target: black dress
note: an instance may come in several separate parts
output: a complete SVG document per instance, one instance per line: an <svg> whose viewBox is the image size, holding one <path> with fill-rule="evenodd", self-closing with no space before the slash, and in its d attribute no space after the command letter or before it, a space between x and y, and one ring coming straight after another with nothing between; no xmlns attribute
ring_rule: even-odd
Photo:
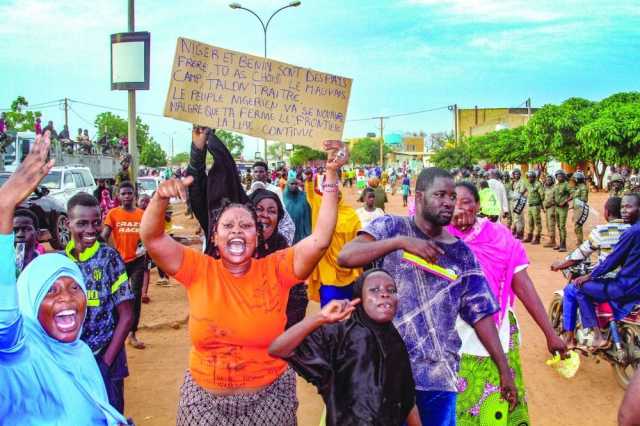
<svg viewBox="0 0 640 426"><path fill-rule="evenodd" d="M391 323L382 325L371 321L360 305L350 318L343 322L325 325L310 334L287 360L292 368L300 375L315 386L326 404L326 426L349 426L354 425L395 426L404 424L415 403L415 387L408 355L402 339L395 328Z"/></svg>

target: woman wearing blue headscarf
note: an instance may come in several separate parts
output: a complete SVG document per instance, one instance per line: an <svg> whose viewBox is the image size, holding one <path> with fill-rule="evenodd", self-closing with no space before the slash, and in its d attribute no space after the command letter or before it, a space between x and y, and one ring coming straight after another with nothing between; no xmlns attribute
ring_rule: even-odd
<svg viewBox="0 0 640 426"><path fill-rule="evenodd" d="M40 256L30 263L21 274L16 284L16 273L12 222L15 206L30 194L52 166L54 162L47 162L49 139L47 135L37 138L33 148L20 167L0 189L0 423L6 424L51 425L124 425L128 421L109 404L105 388L97 365L89 347L79 339L86 312L86 293L82 273L72 261L59 254L48 254Z"/></svg>

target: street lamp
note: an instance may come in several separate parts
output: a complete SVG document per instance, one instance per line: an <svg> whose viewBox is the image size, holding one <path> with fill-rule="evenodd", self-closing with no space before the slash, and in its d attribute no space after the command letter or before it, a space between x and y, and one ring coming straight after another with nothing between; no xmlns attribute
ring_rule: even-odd
<svg viewBox="0 0 640 426"><path fill-rule="evenodd" d="M301 5L301 1L292 1L284 6L278 9L274 12L272 14L266 22L266 25L264 22L260 17L260 16L250 9L243 7L240 3L234 2L229 4L229 7L233 9L239 9L244 10L250 13L256 17L259 21L262 26L263 31L264 35L264 58L267 59L267 31L270 23L274 16L283 10L292 7L297 7ZM267 162L267 141L268 140L264 139L264 161Z"/></svg>

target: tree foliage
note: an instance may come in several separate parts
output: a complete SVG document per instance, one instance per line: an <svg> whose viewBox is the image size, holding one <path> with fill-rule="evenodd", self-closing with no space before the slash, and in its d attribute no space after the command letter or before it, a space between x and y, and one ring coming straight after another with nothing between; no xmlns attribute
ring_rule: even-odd
<svg viewBox="0 0 640 426"><path fill-rule="evenodd" d="M235 133L230 132L223 130L218 129L214 132L218 137L226 146L234 158L237 158L241 156L244 148L244 140L242 136Z"/></svg>
<svg viewBox="0 0 640 426"><path fill-rule="evenodd" d="M96 139L100 139L106 135L109 140L122 138L128 136L128 121L125 119L117 115L110 112L104 112L97 115L94 121L94 124L97 130ZM150 127L139 118L141 117L136 117L136 140L138 151L141 154L146 145L154 141L150 134Z"/></svg>
<svg viewBox="0 0 640 426"><path fill-rule="evenodd" d="M309 147L301 145L294 145L294 149L290 158L290 164L295 167L304 165L310 161L319 160L325 160L327 157L325 152L313 149Z"/></svg>
<svg viewBox="0 0 640 426"><path fill-rule="evenodd" d="M167 165L167 161L166 154L159 144L152 139L143 146L140 156L140 163L147 166L152 167L159 167Z"/></svg>
<svg viewBox="0 0 640 426"><path fill-rule="evenodd" d="M471 168L476 163L477 159L473 154L467 142L463 141L458 144L447 143L444 148L439 149L431 158L431 162L437 167L449 170L455 168Z"/></svg>
<svg viewBox="0 0 640 426"><path fill-rule="evenodd" d="M465 166L476 160L484 160L496 164L510 164L519 163L544 164L553 159L572 165L584 162L592 162L600 184L607 165L640 166L640 92L623 92L614 94L598 102L594 102L581 98L570 98L558 105L548 104L536 111L526 125L521 127L490 132L484 135L471 137L465 142L456 146L449 142L438 151L433 161L446 168Z"/></svg>
<svg viewBox="0 0 640 426"><path fill-rule="evenodd" d="M368 137L356 139L351 143L350 154L351 161L356 164L367 165L379 164L380 158L380 141ZM391 148L384 144L383 153L385 156L391 152Z"/></svg>
<svg viewBox="0 0 640 426"><path fill-rule="evenodd" d="M182 153L175 154L173 158L171 160L171 164L176 165L187 163L189 162L190 154L186 152L180 152Z"/></svg>
<svg viewBox="0 0 640 426"><path fill-rule="evenodd" d="M10 110L4 113L5 115L5 121L8 130L12 130L20 132L23 131L34 131L35 119L42 116L41 111L34 111L26 110L29 104L26 98L22 96L18 96L10 105Z"/></svg>

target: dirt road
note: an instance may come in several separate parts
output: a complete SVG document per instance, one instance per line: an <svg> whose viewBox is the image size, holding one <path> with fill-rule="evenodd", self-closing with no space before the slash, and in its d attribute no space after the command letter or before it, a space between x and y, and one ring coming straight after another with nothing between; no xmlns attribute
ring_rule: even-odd
<svg viewBox="0 0 640 426"><path fill-rule="evenodd" d="M126 382L126 412L140 425L174 425L179 390L187 364L190 341L184 321L187 313L187 304L184 290L177 286L167 288L154 285L157 275L153 270L150 293L152 303L143 306L142 323L144 328L139 334L148 347L142 351L128 348L130 375ZM611 367L607 364L583 359L580 370L575 378L568 380L562 378L543 363L549 356L542 334L520 304L516 309L522 330L522 361L532 424L553 426L594 425L616 425L616 413L624 392L616 383ZM549 271L549 264L560 257L557 252L537 246L526 245L531 262L529 272L546 306L551 299L553 292L565 285L561 274ZM300 402L298 417L300 426L317 426L322 408L321 401L314 388L299 379L298 395ZM605 194L591 194L591 206L600 212L590 217L588 229L595 224L602 222L602 206L605 200ZM178 208L176 220L178 234L194 234L196 227L195 222L185 218ZM406 214L399 195L394 195L388 205L389 213ZM354 194L347 191L345 199L355 206ZM570 229L569 247L573 248L575 243ZM318 309L317 304L310 304L310 311Z"/></svg>

